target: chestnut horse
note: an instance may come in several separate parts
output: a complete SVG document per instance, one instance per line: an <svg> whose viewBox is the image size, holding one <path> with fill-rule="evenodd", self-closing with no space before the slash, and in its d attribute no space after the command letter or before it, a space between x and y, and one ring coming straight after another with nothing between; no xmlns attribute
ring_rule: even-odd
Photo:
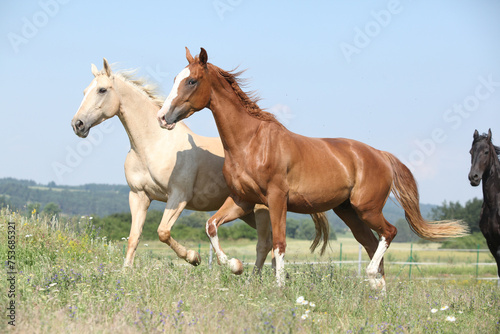
<svg viewBox="0 0 500 334"><path fill-rule="evenodd" d="M159 128L156 121L156 116L164 100L155 93L154 87L124 72L113 73L105 58L102 72L92 65L93 80L85 90L85 95L77 112L72 121L73 130L79 136L85 138L92 127L116 115L120 120L128 135L131 147L125 161L125 175L130 188L129 201L132 218L130 233L124 266L132 266L135 253L144 224L148 208L153 199L167 203L158 231L160 240L170 246L178 256L193 265L198 265L201 260L198 252L187 249L171 237L170 230L181 213L185 208L200 211L216 211L224 202L229 194L222 172L224 158L222 144L219 138L202 137L194 133L184 124L179 124L175 131L167 132ZM261 205L254 211L248 211L246 216L240 218L258 230L258 238L256 267L259 271L272 247L268 209Z"/></svg>
<svg viewBox="0 0 500 334"><path fill-rule="evenodd" d="M477 129L474 133L472 147L470 151L471 157L471 167L469 175L469 179L472 186L478 186L482 180L483 196L483 204L480 217L479 224L480 229L486 240L490 251L497 263L497 273L500 278L500 179L500 162L498 156L500 153L500 147L493 145L491 129L489 129L488 134L479 135ZM500 284L500 279L497 283Z"/></svg>
<svg viewBox="0 0 500 334"><path fill-rule="evenodd" d="M385 290L383 256L396 234L396 228L383 217L382 210L391 191L405 211L406 218L414 231L423 238L432 240L465 235L466 229L458 222L430 223L423 219L420 212L417 185L409 169L390 153L377 150L358 141L341 138L309 138L290 132L270 114L261 110L255 100L242 91L239 85L238 74L225 71L207 62L208 56L203 47L198 57L193 58L186 47L186 56L189 63L176 77L173 88L158 115L160 126L171 130L181 120L206 107L212 111L225 151L225 159L223 172L232 194L217 213L208 220L206 230L218 255L223 254L217 238L217 228L222 224L237 218L249 212L259 203L268 206L272 225L274 254L276 259L276 276L278 285L284 284L284 258L286 246L286 212L313 213L332 209L349 227L357 241L363 245L371 259L366 271L371 287ZM378 241L372 230L380 236Z"/></svg>

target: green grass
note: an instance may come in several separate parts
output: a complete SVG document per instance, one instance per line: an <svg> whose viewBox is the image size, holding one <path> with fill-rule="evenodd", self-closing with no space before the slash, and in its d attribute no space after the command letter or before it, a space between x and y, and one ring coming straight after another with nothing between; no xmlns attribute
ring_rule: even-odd
<svg viewBox="0 0 500 334"><path fill-rule="evenodd" d="M0 323L0 332L39 333L214 333L459 333L499 333L500 305L500 290L493 281L477 281L456 258L454 267L445 262L436 275L421 273L415 268L415 279L409 281L407 268L397 276L402 265L388 265L388 289L385 297L369 288L363 277L357 277L357 265L338 265L340 242L343 246L343 257L357 259L357 245L346 238L333 243L329 254L324 258L306 253L310 243L289 241L286 269L289 277L284 288L277 288L270 267L266 266L261 278L251 276L252 265L246 265L244 275L234 276L227 270L216 265L210 270L206 263L207 255L206 240L200 246L204 260L201 266L191 267L174 258L168 248L160 243L142 242L133 268L122 269L124 242L111 243L102 239L86 220L77 225L79 232L74 232L76 226L64 226L39 217L25 218L17 214L4 211L0 214L0 254L5 260L7 256L7 222L16 221L16 327L9 326L5 317ZM245 262L253 262L255 242L241 241L222 245L229 255L245 257ZM7 295L7 267L0 274L1 287L0 306L4 311L9 302ZM409 254L407 249L399 250L395 247L392 257L405 260ZM320 260L325 264L293 264L304 260L309 261ZM299 305L296 298L302 297L313 304ZM432 252L417 252L421 260L426 260L427 254ZM199 245L193 242L190 247L197 250ZM456 320L452 323L445 318L453 316ZM435 276L436 280L418 279Z"/></svg>

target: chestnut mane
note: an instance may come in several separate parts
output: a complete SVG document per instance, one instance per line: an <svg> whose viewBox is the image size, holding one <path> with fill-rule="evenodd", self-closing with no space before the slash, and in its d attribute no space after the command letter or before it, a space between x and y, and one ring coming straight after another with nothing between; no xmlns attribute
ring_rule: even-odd
<svg viewBox="0 0 500 334"><path fill-rule="evenodd" d="M280 123L272 113L263 110L256 104L259 100L255 92L244 92L241 88L241 86L245 86L246 80L239 77L246 71L238 71L234 70L230 71L226 71L212 64L207 64L212 67L219 76L229 84L239 99L242 103L249 115L263 121Z"/></svg>

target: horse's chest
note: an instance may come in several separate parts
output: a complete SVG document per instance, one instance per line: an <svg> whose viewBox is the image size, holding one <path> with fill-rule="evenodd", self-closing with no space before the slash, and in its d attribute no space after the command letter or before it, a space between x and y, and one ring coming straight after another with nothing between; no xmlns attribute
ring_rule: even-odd
<svg viewBox="0 0 500 334"><path fill-rule="evenodd" d="M480 229L482 233L488 241L495 240L500 244L500 211L496 208L484 207L482 212L481 219L479 225L480 225Z"/></svg>
<svg viewBox="0 0 500 334"><path fill-rule="evenodd" d="M227 159L225 165L224 163L223 173L229 188L232 193L237 195L241 198L246 200L258 202L263 197L262 194L261 188L256 182L256 176L252 172L247 169L236 163L228 162Z"/></svg>
<svg viewBox="0 0 500 334"><path fill-rule="evenodd" d="M167 201L168 197L167 191L168 183L168 173L162 172L160 168L153 168L153 165L148 166L143 160L139 158L135 152L131 151L127 156L125 164L125 174L128 184L133 192L144 191L152 199L162 201Z"/></svg>

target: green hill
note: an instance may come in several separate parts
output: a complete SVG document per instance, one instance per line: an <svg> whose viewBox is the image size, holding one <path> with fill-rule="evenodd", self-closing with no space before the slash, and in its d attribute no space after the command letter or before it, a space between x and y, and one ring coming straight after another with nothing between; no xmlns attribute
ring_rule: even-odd
<svg viewBox="0 0 500 334"><path fill-rule="evenodd" d="M24 210L28 204L32 204L39 203L42 208L49 203L56 203L61 208L61 213L69 215L91 215L106 216L114 213L127 212L129 211L128 199L129 187L124 185L88 184L80 186L60 186L52 182L47 185L39 184L31 180L19 180L12 178L2 178L0 181L0 196L5 203L20 210ZM164 204L159 202L154 202L150 209L160 210L164 210Z"/></svg>
<svg viewBox="0 0 500 334"><path fill-rule="evenodd" d="M116 237L123 235L129 231L131 221L128 199L129 187L124 185L90 184L78 186L65 186L57 185L53 182L43 185L31 180L19 180L12 178L2 178L0 182L0 206L8 205L12 208L27 211L39 205L38 212L51 206L59 207L61 214L69 216L95 216L100 222L99 217L107 218L98 225L105 226L111 223L106 220L113 221L112 228L116 233ZM296 232L296 238L307 238L314 233L314 227L309 216L293 213L288 213L288 220L290 220L290 229L300 227ZM151 238L156 238L156 229L161 219L165 204L161 202L153 201L149 211L160 211L148 214L148 221L143 232ZM387 220L393 224L397 224L404 216L404 212L393 200L389 200L384 209L384 214ZM330 210L327 214L332 230L347 231L347 226ZM434 205L421 204L421 209L423 217L428 217ZM181 220L189 219L190 211L185 209ZM206 218L198 223L201 230ZM121 224L124 225L123 229L116 229ZM404 221L404 228L407 228ZM117 221L121 221L119 225Z"/></svg>
<svg viewBox="0 0 500 334"><path fill-rule="evenodd" d="M129 212L128 196L129 187L125 185L89 184L78 186L65 186L57 185L52 182L47 185L40 184L30 180L20 180L12 178L0 178L0 197L3 197L3 201L14 207L23 210L29 203L39 203L42 208L47 204L52 202L58 204L63 214L72 215L97 215L101 217L116 213ZM384 209L384 214L387 220L391 222L395 222L399 219L404 218L404 212L391 198L387 203ZM328 211L328 218L335 228L341 229L347 227L332 211ZM425 204L421 204L422 216L427 217L434 205ZM164 203L154 201L151 206L152 210L164 210ZM300 219L303 215L289 213L290 217Z"/></svg>

